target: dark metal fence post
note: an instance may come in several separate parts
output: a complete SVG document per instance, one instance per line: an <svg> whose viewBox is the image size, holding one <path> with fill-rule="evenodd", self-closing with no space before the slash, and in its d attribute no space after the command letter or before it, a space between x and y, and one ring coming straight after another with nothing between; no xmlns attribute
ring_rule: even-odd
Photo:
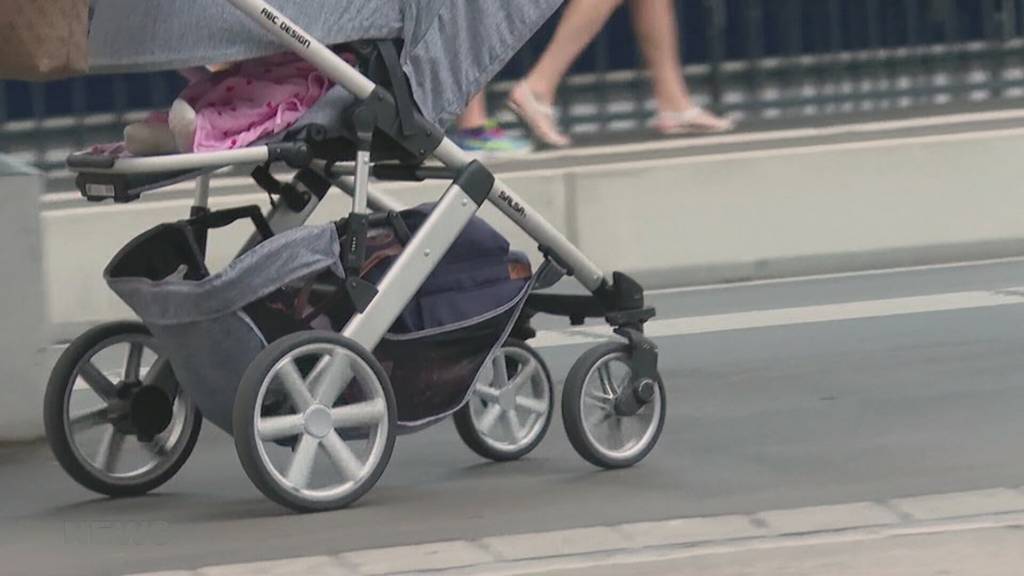
<svg viewBox="0 0 1024 576"><path fill-rule="evenodd" d="M832 100L831 107L834 111L841 108L841 101L844 91L840 88L842 80L848 80L852 75L852 68L849 63L843 64L842 52L844 48L844 37L842 25L842 13L843 7L840 0L829 0L827 7L828 29L828 39L827 50L832 53L831 62L833 70L829 71L825 66L821 66L821 78L827 78L832 75L834 84L829 94Z"/></svg>
<svg viewBox="0 0 1024 576"><path fill-rule="evenodd" d="M86 139L85 122L87 114L87 93L86 80L83 78L75 78L71 83L70 91L71 93L71 108L74 119L74 130L73 141L76 149L84 148L87 143Z"/></svg>
<svg viewBox="0 0 1024 576"><path fill-rule="evenodd" d="M39 165L44 164L47 147L45 137L45 133L42 128L46 115L45 88L43 84L39 83L34 83L30 85L30 91L31 113L35 126L33 138L35 161Z"/></svg>
<svg viewBox="0 0 1024 576"><path fill-rule="evenodd" d="M9 117L7 95L7 82L0 80L0 128L8 121Z"/></svg>
<svg viewBox="0 0 1024 576"><path fill-rule="evenodd" d="M891 82L893 77L889 72L888 65L888 56L883 49L882 12L879 0L866 0L866 52L867 64L865 71L868 82L866 91L868 92L868 104L872 98L871 94L880 94L882 85ZM889 108L893 103L890 98L882 97L875 100L881 109Z"/></svg>
<svg viewBox="0 0 1024 576"><path fill-rule="evenodd" d="M608 71L610 67L610 44L607 33L603 31L598 36L595 47L596 54L595 59L595 65L596 71L595 80L597 84L596 90L597 120L600 124L601 129L606 129L609 123L609 104L610 100L609 93Z"/></svg>
<svg viewBox="0 0 1024 576"><path fill-rule="evenodd" d="M709 89L711 100L711 108L718 112L723 112L723 95L724 91L723 82L723 66L725 58L726 29L727 21L726 6L724 0L704 0L708 23L707 30L707 39L709 74Z"/></svg>
<svg viewBox="0 0 1024 576"><path fill-rule="evenodd" d="M748 0L745 4L746 9L744 17L744 28L746 39L744 47L748 66L746 88L748 92L748 101L745 106L751 114L755 111L760 101L760 90L764 77L761 62L765 54L764 19L763 0Z"/></svg>
<svg viewBox="0 0 1024 576"><path fill-rule="evenodd" d="M1001 36L1003 41L1008 41L1017 35L1018 27L1018 16L1019 18L1018 4L1021 0L1004 0L1002 6L1003 12Z"/></svg>
<svg viewBox="0 0 1024 576"><path fill-rule="evenodd" d="M113 111L118 123L123 123L128 106L128 98L125 77L118 75L112 78Z"/></svg>

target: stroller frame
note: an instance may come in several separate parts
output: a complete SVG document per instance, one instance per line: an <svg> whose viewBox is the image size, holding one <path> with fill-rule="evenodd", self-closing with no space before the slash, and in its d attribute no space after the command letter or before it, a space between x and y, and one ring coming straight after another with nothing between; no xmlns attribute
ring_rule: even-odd
<svg viewBox="0 0 1024 576"><path fill-rule="evenodd" d="M398 208L370 189L370 176L383 180L451 179L452 183L377 287L350 278L346 283L356 310L340 335L365 350L373 350L485 202L490 201L538 244L544 258L534 289L550 288L564 276L574 277L592 294L580 296L531 293L512 336L526 340L535 334L528 324L534 314L545 313L568 317L577 326L587 318L604 318L626 342L613 344L583 358L577 379L586 379L607 356L625 354L631 373L610 401L618 418L628 418L654 402L661 411L651 445L621 461L597 461L580 450L585 432L569 433L575 447L590 461L608 468L634 464L652 448L665 418L656 346L643 334L645 324L656 312L645 305L643 287L620 271L607 275L515 192L444 135L444 131L424 118L396 86L392 95L263 0L225 0L269 34L358 99L350 120L357 143L354 163L317 155L309 142L282 142L220 152L120 158L74 155L67 161L71 171L79 173L79 186L87 199L126 202L138 199L140 192L124 197L113 183L120 179L157 174L165 177L147 189L167 186L169 178L197 180L192 217L209 214L210 172L231 165L284 163L299 171L291 184L280 185L265 171L260 186L281 197L264 219L275 234L304 224L333 184L353 198L341 260L351 270L365 252L366 228L375 212L392 212ZM390 137L414 162L387 164L372 162L373 139L380 134ZM324 505L286 498L273 498L284 504L301 510L324 509ZM243 250L253 247L263 236L255 233ZM441 167L422 165L430 156L442 163ZM581 395L583 383L573 391Z"/></svg>

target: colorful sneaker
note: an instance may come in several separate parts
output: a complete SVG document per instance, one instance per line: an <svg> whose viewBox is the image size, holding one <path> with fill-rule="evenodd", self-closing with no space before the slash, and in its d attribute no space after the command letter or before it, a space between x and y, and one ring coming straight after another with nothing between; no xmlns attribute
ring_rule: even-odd
<svg viewBox="0 0 1024 576"><path fill-rule="evenodd" d="M466 152L473 155L498 156L510 156L526 154L533 151L534 147L530 140L512 135L493 122L488 122L484 127L475 129L459 129L452 135L452 139Z"/></svg>

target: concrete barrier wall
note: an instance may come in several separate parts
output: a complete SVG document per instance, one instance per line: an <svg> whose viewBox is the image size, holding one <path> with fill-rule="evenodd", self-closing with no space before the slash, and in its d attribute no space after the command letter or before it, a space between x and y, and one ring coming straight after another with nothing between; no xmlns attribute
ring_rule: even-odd
<svg viewBox="0 0 1024 576"><path fill-rule="evenodd" d="M3 280L0 292L0 441L32 438L42 434L42 401L45 377L43 351L46 344L44 332L46 322L44 286L42 280L42 256L38 199L43 190L44 178L29 167L10 162L0 155L0 276Z"/></svg>
<svg viewBox="0 0 1024 576"><path fill-rule="evenodd" d="M1018 191L1018 156L1024 142L1024 130L999 131L745 152L505 174L505 180L602 267L634 273L656 287L808 274L1024 254L1024 197ZM150 226L187 215L188 199L144 202L123 206L93 206L44 212L42 220L51 321L59 326L93 322L129 314L102 283L101 269L127 240ZM442 184L382 186L385 193L409 205L438 198ZM248 231L241 225L213 237L210 251L215 265L227 262ZM511 238L513 245L537 257L536 246L488 205L482 214ZM313 221L318 222L343 215L347 197L330 195ZM264 194L215 197L214 206L267 202Z"/></svg>
<svg viewBox="0 0 1024 576"><path fill-rule="evenodd" d="M1024 133L1018 130L729 154L590 169L573 177L572 218L576 221L575 241L604 266L623 268L647 280L651 287L791 276L1024 254L1024 197L1020 193L1020 154Z"/></svg>

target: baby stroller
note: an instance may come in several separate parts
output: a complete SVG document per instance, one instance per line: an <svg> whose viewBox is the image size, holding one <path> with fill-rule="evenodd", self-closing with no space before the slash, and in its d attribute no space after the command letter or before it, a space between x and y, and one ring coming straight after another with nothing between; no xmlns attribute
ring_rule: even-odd
<svg viewBox="0 0 1024 576"><path fill-rule="evenodd" d="M416 0L405 1L291 0L310 32L262 0L201 0L190 5L189 30L144 28L149 45L120 38L132 51L109 48L111 69L178 68L193 56L222 60L271 53L275 48L246 28L233 29L218 17L237 9L277 42L321 70L341 91L326 114L314 114L279 138L234 150L132 158L90 152L73 154L67 162L85 199L130 203L148 192L191 178L198 182L191 217L148 230L126 246L104 271L109 285L143 321L98 326L73 341L55 366L45 395L47 439L63 468L84 487L111 496L139 495L168 482L190 456L205 418L232 435L247 477L271 500L300 512L339 509L356 501L374 485L388 463L397 434L415 432L453 415L461 439L479 455L499 461L519 459L535 448L546 433L554 411L555 391L545 360L530 346L532 316L542 313L568 317L575 326L590 318L604 318L621 338L586 351L570 370L561 394L563 423L574 449L588 461L603 468L626 468L642 460L656 444L665 421L665 392L658 370L658 349L642 332L655 311L645 305L643 287L623 273L605 274L492 173L449 140L439 125L488 80L559 5L557 0L531 2ZM255 166L253 180L275 200L266 215L256 206L209 210L210 172L231 166ZM438 202L401 211L370 190L370 180L452 181ZM94 35L145 12L155 21L172 23L178 3L159 0L103 0L97 4ZM237 258L221 271L211 271L205 261L209 230L249 220L256 230ZM475 214L488 200L537 242L545 260L537 269ZM337 222L304 225L327 193L336 187L352 197L351 213ZM167 49L161 42L204 35L212 21L223 49L204 47L202 53L152 60ZM545 291L569 275L591 292L583 297ZM346 42L358 57L353 65L313 37L314 31L335 46ZM281 182L270 169L282 165L295 172L290 182Z"/></svg>

